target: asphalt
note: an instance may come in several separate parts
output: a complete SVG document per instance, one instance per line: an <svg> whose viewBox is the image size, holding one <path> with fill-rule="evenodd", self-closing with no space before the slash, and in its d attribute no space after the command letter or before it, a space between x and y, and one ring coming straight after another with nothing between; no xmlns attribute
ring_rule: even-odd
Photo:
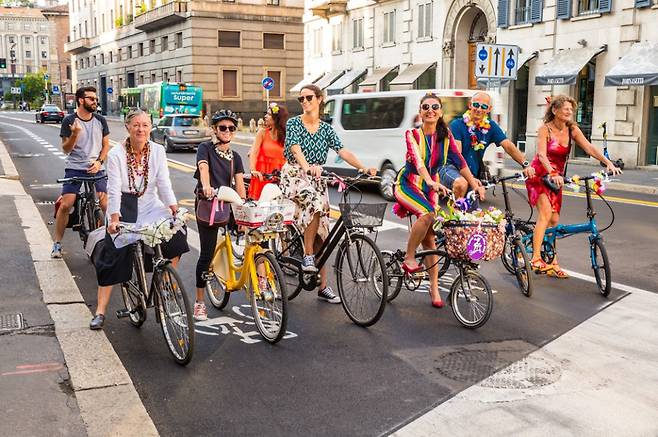
<svg viewBox="0 0 658 437"><path fill-rule="evenodd" d="M586 431L589 421L574 416L567 422L549 413L567 400L583 409L586 402L584 383L614 388L615 399L633 400L638 409L624 408L621 417L628 423L642 422L643 426L624 428L619 421L610 421L609 435L629 435L628 430L642 430L645 435L655 435L658 428L653 393L656 343L646 330L657 333L650 313L655 295L656 289L655 246L655 199L649 195L611 190L619 231L605 233L614 269L615 290L607 301L598 296L590 282L583 239L573 238L561 244L561 263L578 276L562 282L539 277L538 290L531 299L523 298L497 261L483 265L482 272L496 289L494 314L488 324L476 332L460 328L448 310L437 311L428 306L426 293L403 291L378 324L366 331L351 324L340 307L320 303L308 292L292 302L288 337L275 347L264 345L253 330L243 296L233 296L228 311L210 311L211 320L197 328L198 349L192 364L182 370L169 357L156 324L148 322L140 332L120 320L110 320L103 336L109 343L90 347L96 360L102 360L105 353L125 371L115 370L118 382L110 382L114 402L89 403L99 397L89 395L102 386L83 386L84 376L98 377L95 365L85 360L89 347L71 348L66 338L81 342L90 314L86 307L95 305L95 281L92 268L80 250L80 241L68 231L65 241L65 262L53 262L67 268L49 279L38 275L33 293L25 293L14 312L36 304L39 288L47 301L58 299L57 308L71 306L71 316L62 318L44 303L53 320L62 366L70 388L65 406L78 405L70 415L80 419L89 435L109 435L110 426L92 426L94 417L113 413L117 423L128 418L117 405L136 401L161 435L257 435L378 435L396 432L406 435L433 435L450 430L466 435L486 433L532 434L536 422L544 424L541 430L561 435L596 435ZM57 146L57 131L52 127L18 122L16 114L0 114L0 139L4 139L18 171L8 173L8 153L0 161L5 177L0 182L23 199L14 216L0 216L13 229L19 229L21 213L42 223L40 233L16 240L15 246L37 244L49 252L50 240L46 228L58 187L52 185L64 166L48 145ZM541 386L560 395L548 400L541 392L531 398L547 401L547 407L531 409L533 420L517 421L507 415L494 426L484 418L508 399L483 404L466 401L448 410L451 423L442 412L495 376L509 375L500 390L508 390L528 376L505 373L506 367L516 365L542 372L557 368L560 377ZM179 200L189 199L193 183L190 177L191 152L172 155L171 174ZM401 247L404 239L403 223L387 214L388 230L379 234L377 243L384 248ZM191 224L192 254L183 258L180 270L189 289L193 283L191 272L197 255L194 228ZM564 220L583 219L583 201L575 196L565 198ZM62 406L62 399L44 397L44 415ZM629 366L619 366L619 360L644 369L644 386ZM582 327L592 325L603 334L598 338L588 338ZM623 390L611 383L607 364L616 364L615 378ZM578 353L554 347L569 338ZM0 281L21 270L3 268ZM603 203L596 203L603 224L607 218ZM39 356L24 342L25 355L31 358ZM575 368L589 370L588 378L570 372ZM365 201L378 201L375 193L365 190ZM644 296L633 307L622 306L636 296ZM598 319L605 316L611 325L605 331ZM123 132L113 127L113 140L120 140ZM25 270L14 278L32 277L36 274ZM37 383L30 388L34 396L42 396ZM39 429L61 435L45 423ZM116 293L110 307L121 307ZM15 435L0 424L0 434ZM14 394L3 389L0 400ZM65 336L67 325L77 336ZM522 202L516 201L515 210L523 211ZM19 257L19 247L8 252ZM546 360L543 353L550 353L554 360ZM247 147L235 145L243 155ZM646 339L636 345L630 339ZM22 186L13 181L19 174ZM43 139L42 144L26 132ZM24 336L17 330L11 337Z"/></svg>

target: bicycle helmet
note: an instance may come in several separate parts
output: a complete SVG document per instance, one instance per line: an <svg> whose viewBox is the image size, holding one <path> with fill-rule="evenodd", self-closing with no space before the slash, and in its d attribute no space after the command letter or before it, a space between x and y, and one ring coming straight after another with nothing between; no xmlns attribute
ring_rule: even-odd
<svg viewBox="0 0 658 437"><path fill-rule="evenodd" d="M212 119L211 117L211 122L213 126L219 122L223 120L231 120L236 127L238 123L238 118L236 114L232 111L228 109L221 109L213 114Z"/></svg>

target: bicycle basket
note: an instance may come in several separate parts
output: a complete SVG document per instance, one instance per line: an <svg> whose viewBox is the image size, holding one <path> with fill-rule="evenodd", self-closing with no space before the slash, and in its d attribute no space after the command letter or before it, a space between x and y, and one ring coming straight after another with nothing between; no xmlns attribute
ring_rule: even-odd
<svg viewBox="0 0 658 437"><path fill-rule="evenodd" d="M232 204L233 213L237 224L252 228L257 228L263 226L268 217L275 213L281 213L283 217L283 224L292 224L294 220L295 208L295 204L289 200L276 203L266 203L262 204L246 203L242 205Z"/></svg>
<svg viewBox="0 0 658 437"><path fill-rule="evenodd" d="M479 260L488 261L498 257L503 253L505 238L505 221L499 224L487 223L481 223L470 221L448 221L443 224L443 230L446 241L446 247L449 257L454 259L469 260ZM478 232L482 237L474 237Z"/></svg>
<svg viewBox="0 0 658 437"><path fill-rule="evenodd" d="M359 227L364 228L370 228L382 226L386 209L389 204L383 203L370 204L360 203L340 203L339 208L340 212L346 227L349 228Z"/></svg>

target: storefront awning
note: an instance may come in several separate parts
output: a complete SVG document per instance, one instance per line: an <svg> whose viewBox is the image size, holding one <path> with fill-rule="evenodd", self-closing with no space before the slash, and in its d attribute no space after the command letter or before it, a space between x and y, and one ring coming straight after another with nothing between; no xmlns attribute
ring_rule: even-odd
<svg viewBox="0 0 658 437"><path fill-rule="evenodd" d="M617 62L605 77L604 86L643 86L658 85L658 43L643 42L633 45L630 51Z"/></svg>
<svg viewBox="0 0 658 437"><path fill-rule="evenodd" d="M571 85L576 83L577 76L582 68L594 57L607 50L607 46L596 48L583 48L563 50L557 53L540 71L535 78L535 85Z"/></svg>
<svg viewBox="0 0 658 437"><path fill-rule="evenodd" d="M395 85L411 85L426 71L431 68L436 66L436 63L428 63L424 64L413 64L408 67L397 76L390 82L391 88Z"/></svg>
<svg viewBox="0 0 658 437"><path fill-rule="evenodd" d="M520 69L532 60L536 59L539 54L538 50L533 52L529 54L520 53L518 58L519 62L517 69ZM490 82L485 78L478 78L477 81L478 86L487 87L494 82ZM504 79L500 82L500 86L503 87L509 86L512 80L508 79ZM494 87L498 87L498 83L496 82Z"/></svg>
<svg viewBox="0 0 658 437"><path fill-rule="evenodd" d="M326 88L328 94L337 94L342 93L344 89L348 87L365 74L367 70L363 69L354 69L346 72L335 81Z"/></svg>
<svg viewBox="0 0 658 437"><path fill-rule="evenodd" d="M321 76L307 76L295 85L288 91L292 92L298 92L300 91L302 86L316 82Z"/></svg>
<svg viewBox="0 0 658 437"><path fill-rule="evenodd" d="M340 70L336 71L326 72L322 77L313 83L321 89L325 89L326 88L344 74L344 70Z"/></svg>
<svg viewBox="0 0 658 437"><path fill-rule="evenodd" d="M385 67L374 69L375 70L362 81L358 86L377 86L382 79L388 74L399 66L391 66L389 67Z"/></svg>

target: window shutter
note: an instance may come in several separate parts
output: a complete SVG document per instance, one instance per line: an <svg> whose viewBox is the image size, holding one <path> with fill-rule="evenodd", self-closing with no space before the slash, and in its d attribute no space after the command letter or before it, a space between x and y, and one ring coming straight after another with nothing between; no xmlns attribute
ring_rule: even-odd
<svg viewBox="0 0 658 437"><path fill-rule="evenodd" d="M497 24L499 28L507 28L509 24L509 0L498 0L498 11Z"/></svg>
<svg viewBox="0 0 658 437"><path fill-rule="evenodd" d="M543 4L543 0L531 0L530 23L540 23L542 20Z"/></svg>
<svg viewBox="0 0 658 437"><path fill-rule="evenodd" d="M651 6L651 0L635 0L635 7L638 8L648 7Z"/></svg>
<svg viewBox="0 0 658 437"><path fill-rule="evenodd" d="M607 13L611 12L612 0L599 0L599 12L602 13Z"/></svg>
<svg viewBox="0 0 658 437"><path fill-rule="evenodd" d="M571 0L557 0L557 18L560 19L570 19L571 17L571 11L572 7L571 4Z"/></svg>

